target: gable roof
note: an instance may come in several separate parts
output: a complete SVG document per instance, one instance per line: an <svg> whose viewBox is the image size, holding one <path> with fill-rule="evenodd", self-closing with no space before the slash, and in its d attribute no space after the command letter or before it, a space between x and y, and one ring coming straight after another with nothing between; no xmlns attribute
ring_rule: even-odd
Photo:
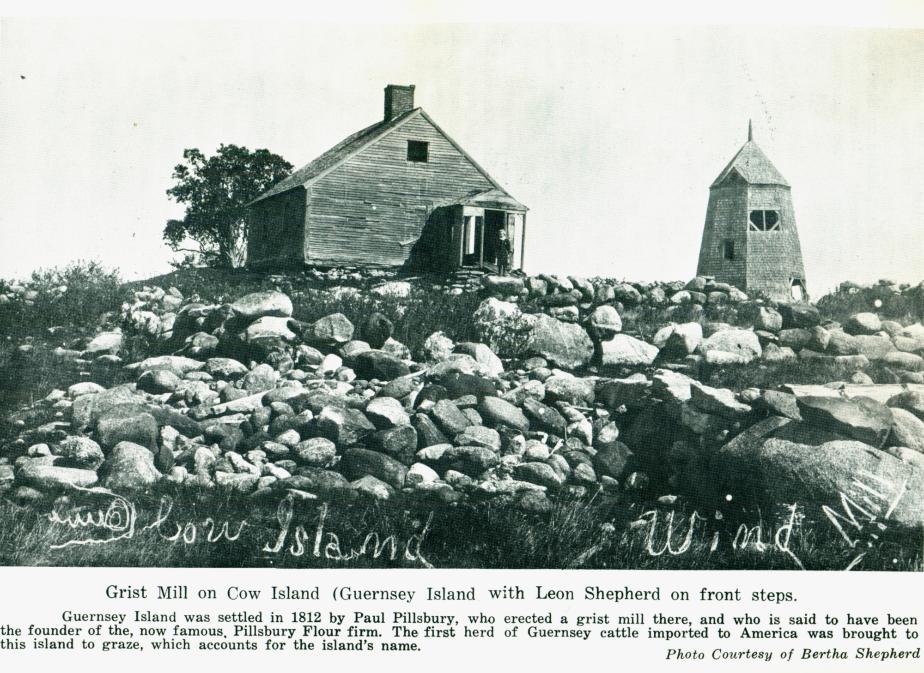
<svg viewBox="0 0 924 673"><path fill-rule="evenodd" d="M709 188L717 187L726 180L733 171L737 173L749 184L764 184L779 185L789 187L788 183L760 148L753 140L748 140L726 166Z"/></svg>
<svg viewBox="0 0 924 673"><path fill-rule="evenodd" d="M418 115L424 118L498 190L506 194L505 190L466 152L447 134L420 108L416 108L390 120L377 122L349 136L319 156L308 164L298 169L257 198L247 204L248 206L294 188L307 185L314 180L320 177Z"/></svg>
<svg viewBox="0 0 924 673"><path fill-rule="evenodd" d="M331 168L358 151L388 131L400 125L420 110L418 108L398 116L390 120L377 122L347 137L306 165L298 169L257 198L251 201L249 205L305 184L315 178L327 169Z"/></svg>

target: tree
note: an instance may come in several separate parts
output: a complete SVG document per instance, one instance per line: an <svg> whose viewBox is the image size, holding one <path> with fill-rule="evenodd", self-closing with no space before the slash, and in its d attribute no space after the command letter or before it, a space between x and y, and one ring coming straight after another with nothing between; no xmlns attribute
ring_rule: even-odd
<svg viewBox="0 0 924 673"><path fill-rule="evenodd" d="M188 253L210 265L228 268L242 266L246 258L246 233L245 206L289 174L293 166L280 156L263 149L251 151L245 147L221 144L215 156L207 157L196 148L183 150L183 163L176 165L173 174L174 186L167 190L167 195L187 208L183 220L168 220L162 236L173 251ZM182 247L191 241L199 248Z"/></svg>

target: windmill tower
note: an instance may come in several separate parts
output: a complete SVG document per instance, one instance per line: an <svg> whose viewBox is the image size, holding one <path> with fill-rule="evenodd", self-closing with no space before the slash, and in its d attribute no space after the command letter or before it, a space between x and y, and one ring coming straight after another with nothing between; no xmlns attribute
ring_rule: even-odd
<svg viewBox="0 0 924 673"><path fill-rule="evenodd" d="M711 185L699 258L697 275L714 277L717 281L729 283L746 292L762 292L779 301L807 300L804 268L789 185L754 141L750 121L747 141Z"/></svg>

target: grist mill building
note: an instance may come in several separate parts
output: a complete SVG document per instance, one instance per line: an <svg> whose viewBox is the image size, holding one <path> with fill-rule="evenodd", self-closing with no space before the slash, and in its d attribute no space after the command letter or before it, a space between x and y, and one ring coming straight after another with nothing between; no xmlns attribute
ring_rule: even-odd
<svg viewBox="0 0 924 673"><path fill-rule="evenodd" d="M467 268L496 270L498 261L496 247L500 230L506 230L513 249L512 268L523 268L527 208L516 200L420 108L414 105L415 86L388 85L385 89L383 119L349 136L248 205L248 266L259 268L305 264L323 266L406 266L419 269L448 270Z"/></svg>
<svg viewBox="0 0 924 673"><path fill-rule="evenodd" d="M746 292L761 292L779 301L808 300L805 273L789 184L754 141L752 128L749 122L748 139L711 185L699 258L697 275L714 277L718 281L732 284Z"/></svg>

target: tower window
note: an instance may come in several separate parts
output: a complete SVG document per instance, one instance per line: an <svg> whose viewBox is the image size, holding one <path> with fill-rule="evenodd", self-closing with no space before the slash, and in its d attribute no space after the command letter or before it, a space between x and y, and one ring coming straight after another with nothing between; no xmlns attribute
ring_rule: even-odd
<svg viewBox="0 0 924 673"><path fill-rule="evenodd" d="M407 160L413 162L428 162L428 142L422 141L409 140L407 144Z"/></svg>
<svg viewBox="0 0 924 673"><path fill-rule="evenodd" d="M754 231L778 231L780 223L779 212L774 210L754 210L750 212L749 223L749 230Z"/></svg>
<svg viewBox="0 0 924 673"><path fill-rule="evenodd" d="M724 239L722 246L722 250L724 259L729 260L735 260L735 250L734 241L730 239Z"/></svg>

